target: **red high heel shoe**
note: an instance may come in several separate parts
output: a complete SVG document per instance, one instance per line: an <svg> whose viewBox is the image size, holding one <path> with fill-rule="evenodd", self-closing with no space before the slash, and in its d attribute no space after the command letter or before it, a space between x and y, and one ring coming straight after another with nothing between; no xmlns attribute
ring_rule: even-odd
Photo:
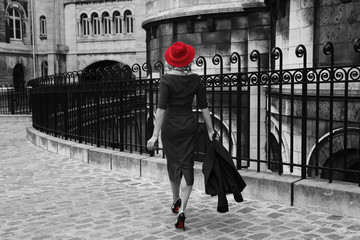
<svg viewBox="0 0 360 240"><path fill-rule="evenodd" d="M177 228L181 229L182 228L185 232L185 220L186 218L183 212L182 212L178 215L177 220L177 222L175 224L175 228Z"/></svg>
<svg viewBox="0 0 360 240"><path fill-rule="evenodd" d="M172 212L174 213L178 213L179 210L181 206L181 199L180 198L174 203L173 204L171 208Z"/></svg>

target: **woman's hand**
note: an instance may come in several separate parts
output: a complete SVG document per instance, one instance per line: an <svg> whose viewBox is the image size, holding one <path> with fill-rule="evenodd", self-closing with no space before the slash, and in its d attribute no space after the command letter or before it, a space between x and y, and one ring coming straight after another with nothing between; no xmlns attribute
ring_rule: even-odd
<svg viewBox="0 0 360 240"><path fill-rule="evenodd" d="M209 138L211 141L217 136L217 133L214 129L212 132L211 130L208 134Z"/></svg>
<svg viewBox="0 0 360 240"><path fill-rule="evenodd" d="M154 151L155 149L155 143L157 142L158 138L159 137L153 136L148 140L147 145L147 149L150 151Z"/></svg>

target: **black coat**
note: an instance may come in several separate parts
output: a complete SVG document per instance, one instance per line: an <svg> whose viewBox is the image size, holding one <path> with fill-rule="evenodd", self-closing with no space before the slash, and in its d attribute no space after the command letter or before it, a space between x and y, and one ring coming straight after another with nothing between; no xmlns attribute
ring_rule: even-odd
<svg viewBox="0 0 360 240"><path fill-rule="evenodd" d="M210 142L202 168L205 180L205 193L213 196L218 195L218 202L217 211L222 212L228 212L228 202L226 196L227 193L233 193L234 198L236 202L242 202L243 200L241 193L245 187L246 184L236 168L234 164L230 153L223 147L221 143L214 139L214 140Z"/></svg>

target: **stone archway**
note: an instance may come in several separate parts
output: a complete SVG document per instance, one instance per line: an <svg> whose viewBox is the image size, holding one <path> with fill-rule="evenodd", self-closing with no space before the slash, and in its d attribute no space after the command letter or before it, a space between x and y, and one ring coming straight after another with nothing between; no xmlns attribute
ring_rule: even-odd
<svg viewBox="0 0 360 240"><path fill-rule="evenodd" d="M317 167L330 167L330 161L332 161L332 167L342 169L350 169L354 167L358 161L358 156L356 161L354 160L359 153L359 142L360 128L350 127L346 129L347 133L347 149L344 149L344 137L345 129L341 128L333 130L332 137L332 156L330 156L330 133L325 134L324 136L320 138L318 143L312 148L310 152L307 160L307 164L316 168L308 168L307 172L309 177L322 178L326 178L329 174L328 170L317 169ZM352 178L350 174L348 177L345 173L336 173L336 175L333 175L333 179L338 180L345 181L344 179ZM344 155L348 154L345 162Z"/></svg>
<svg viewBox="0 0 360 240"><path fill-rule="evenodd" d="M350 149L344 150L344 149L339 151L332 155L332 158L327 159L323 167L330 167L330 165L335 169L345 169L350 171L343 171L333 170L330 174L330 171L326 169L322 170L321 173L320 178L329 179L331 173L333 180L343 181L348 182L359 183L360 178L359 174L355 172L350 172L352 170L357 171L360 169L359 156L359 149Z"/></svg>
<svg viewBox="0 0 360 240"><path fill-rule="evenodd" d="M116 61L110 60L104 60L102 61L98 61L91 64L84 68L84 72L85 70L89 70L93 69L95 70L100 68L111 67L118 64L122 67L125 64L120 63Z"/></svg>
<svg viewBox="0 0 360 240"><path fill-rule="evenodd" d="M14 67L13 72L13 85L15 90L23 89L25 85L24 76L24 69L22 65L21 64L18 64Z"/></svg>
<svg viewBox="0 0 360 240"><path fill-rule="evenodd" d="M81 71L81 75L80 80L82 82L104 81L118 81L124 79L135 79L135 76L132 71L130 65L128 68L124 68L125 64L116 61L110 60L105 60L101 61L98 61L91 64L86 67Z"/></svg>

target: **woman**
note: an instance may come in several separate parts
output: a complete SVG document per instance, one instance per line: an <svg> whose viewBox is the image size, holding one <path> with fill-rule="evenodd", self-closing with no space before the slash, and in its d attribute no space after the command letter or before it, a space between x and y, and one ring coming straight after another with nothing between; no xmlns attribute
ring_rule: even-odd
<svg viewBox="0 0 360 240"><path fill-rule="evenodd" d="M181 42L176 42L165 51L165 58L170 67L170 71L161 77L160 82L160 90L158 106L156 113L155 127L152 136L147 143L147 148L154 151L154 144L158 140L161 129L161 137L167 161L167 166L173 197L173 204L171 208L174 213L179 213L174 227L185 229L185 212L187 204L192 188L194 180L194 160L195 148L197 140L197 123L194 115L192 111L192 105L195 95L197 96L197 103L202 112L203 117L210 139L212 138L214 131L206 101L205 90L198 75L191 72L191 63L195 55L195 51L193 47ZM179 194L181 187L181 199Z"/></svg>

